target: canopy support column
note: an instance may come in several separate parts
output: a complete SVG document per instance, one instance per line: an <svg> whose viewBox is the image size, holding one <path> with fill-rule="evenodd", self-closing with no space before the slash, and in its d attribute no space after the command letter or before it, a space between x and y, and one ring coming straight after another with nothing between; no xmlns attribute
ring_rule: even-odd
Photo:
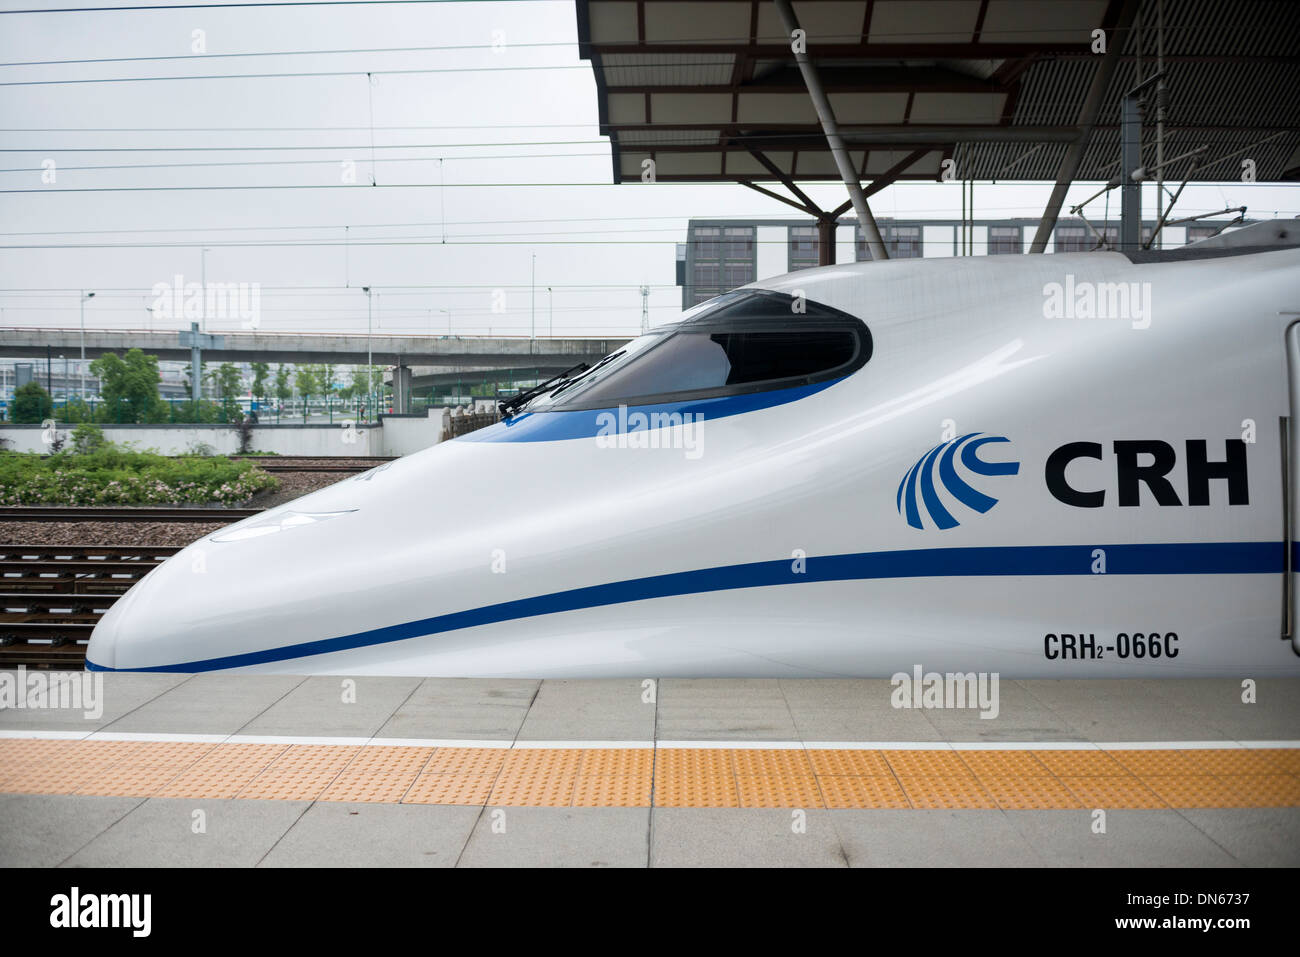
<svg viewBox="0 0 1300 957"><path fill-rule="evenodd" d="M873 259L878 260L889 259L877 225L865 198L858 175L852 164L840 135L831 105L825 94L815 67L801 44L792 44L795 57L838 169L852 201ZM792 38L800 27L789 0L774 0L787 34Z"/></svg>

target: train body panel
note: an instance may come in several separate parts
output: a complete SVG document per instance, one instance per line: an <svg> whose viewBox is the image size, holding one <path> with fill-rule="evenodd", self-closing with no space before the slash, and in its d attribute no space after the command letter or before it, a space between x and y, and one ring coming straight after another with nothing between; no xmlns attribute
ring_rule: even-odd
<svg viewBox="0 0 1300 957"><path fill-rule="evenodd" d="M1115 253L909 261L820 268L757 284L752 290L790 302L796 327L806 303L860 318L870 335L870 359L846 374L772 389L568 409L549 396L496 425L306 496L194 543L147 576L98 625L87 657L93 667L127 670L237 670L305 673L547 676L884 676L913 669L998 672L1009 677L1300 675L1300 660L1282 636L1286 546L1281 419L1290 413L1285 339L1300 288L1300 251L1286 250L1190 261L1137 264ZM1099 297L1122 315L1094 319Z"/></svg>

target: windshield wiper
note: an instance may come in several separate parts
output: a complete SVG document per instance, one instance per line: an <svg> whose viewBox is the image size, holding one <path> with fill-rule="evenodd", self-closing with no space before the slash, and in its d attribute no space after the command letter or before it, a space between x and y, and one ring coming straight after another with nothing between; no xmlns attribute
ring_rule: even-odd
<svg viewBox="0 0 1300 957"><path fill-rule="evenodd" d="M514 412L520 409L534 398L552 389L555 383L564 383L571 375L585 371L588 367L586 363L579 363L538 385L499 403L498 410L503 418L507 418Z"/></svg>

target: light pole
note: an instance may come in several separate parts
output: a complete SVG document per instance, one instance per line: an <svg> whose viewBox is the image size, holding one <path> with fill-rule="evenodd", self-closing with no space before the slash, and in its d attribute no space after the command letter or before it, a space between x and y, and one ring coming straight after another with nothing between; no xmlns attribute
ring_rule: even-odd
<svg viewBox="0 0 1300 957"><path fill-rule="evenodd" d="M80 303L80 396L84 403L86 394L85 381L85 346L84 307L87 300L95 296L95 291L87 292L83 290ZM65 396L67 382L65 378Z"/></svg>
<svg viewBox="0 0 1300 957"><path fill-rule="evenodd" d="M553 292L552 287L547 286L548 298L548 337L553 337Z"/></svg>
<svg viewBox="0 0 1300 957"><path fill-rule="evenodd" d="M535 274L536 254L532 254L532 271L530 283L530 352L533 352L533 340L535 340Z"/></svg>
<svg viewBox="0 0 1300 957"><path fill-rule="evenodd" d="M206 307L207 303L206 284L206 253L210 250L207 248L201 248L201 301L200 332L206 332Z"/></svg>
<svg viewBox="0 0 1300 957"><path fill-rule="evenodd" d="M367 296L367 363L366 368L367 400L368 404L373 403L372 361L371 340L372 303L371 290L370 286L364 286L363 291Z"/></svg>

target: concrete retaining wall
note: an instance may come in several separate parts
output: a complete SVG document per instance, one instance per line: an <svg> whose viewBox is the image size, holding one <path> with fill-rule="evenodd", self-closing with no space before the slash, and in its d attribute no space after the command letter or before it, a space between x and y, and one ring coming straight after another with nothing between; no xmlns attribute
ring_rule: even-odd
<svg viewBox="0 0 1300 957"><path fill-rule="evenodd" d="M437 444L447 423L447 409L430 409L427 415L383 416L379 425L315 424L258 425L253 429L251 447L258 451L303 456L400 456ZM167 455L183 454L204 443L216 454L232 454L238 451L238 436L228 425L101 425L105 438L117 444L131 444L139 450L152 449ZM15 451L48 452L47 432L39 425L18 425L7 423L0 426L0 438L7 440L4 448ZM60 425L58 430L70 442L73 425Z"/></svg>

